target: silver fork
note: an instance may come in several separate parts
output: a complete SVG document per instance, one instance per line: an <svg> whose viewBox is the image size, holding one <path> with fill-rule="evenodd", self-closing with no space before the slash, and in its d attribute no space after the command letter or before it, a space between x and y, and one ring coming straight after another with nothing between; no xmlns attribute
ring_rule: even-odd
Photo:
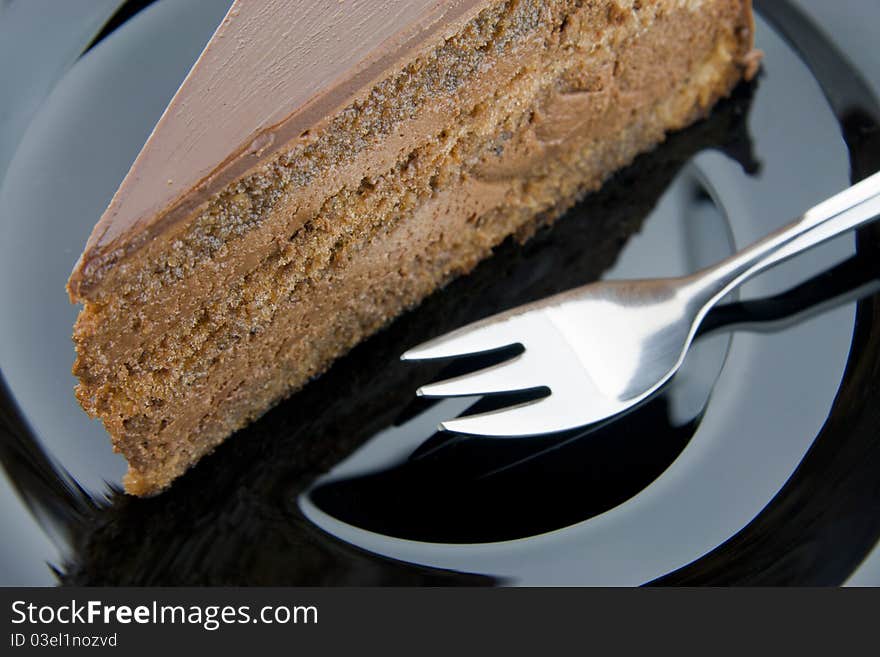
<svg viewBox="0 0 880 657"><path fill-rule="evenodd" d="M490 412L444 421L440 428L450 431L482 436L519 437L564 431L604 421L642 402L664 385L678 371L705 315L722 297L755 274L880 215L880 172L872 176L813 207L795 221L715 265L688 276L674 278L599 282L576 288L481 320L408 350L401 358L406 361L458 357L497 350L519 344L525 349L517 356L476 372L423 386L417 394L429 398L486 395L547 388L550 395Z"/></svg>

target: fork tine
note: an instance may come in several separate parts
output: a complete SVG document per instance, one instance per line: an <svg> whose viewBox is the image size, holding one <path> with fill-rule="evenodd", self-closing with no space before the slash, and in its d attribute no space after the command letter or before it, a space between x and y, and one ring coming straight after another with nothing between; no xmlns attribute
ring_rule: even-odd
<svg viewBox="0 0 880 657"><path fill-rule="evenodd" d="M537 400L491 412L458 418L441 423L440 427L445 430L460 433L483 436L523 437L548 433L565 429L553 425L559 408L560 400L552 395Z"/></svg>
<svg viewBox="0 0 880 657"><path fill-rule="evenodd" d="M520 343L522 336L515 330L520 318L515 316L500 321L492 318L466 326L412 348L402 355L401 359L405 361L459 357L499 349Z"/></svg>
<svg viewBox="0 0 880 657"><path fill-rule="evenodd" d="M508 360L474 372L425 385L418 389L417 394L423 397L454 397L517 391L526 389L533 386L532 382L536 373L530 362L532 359L527 357L525 352Z"/></svg>

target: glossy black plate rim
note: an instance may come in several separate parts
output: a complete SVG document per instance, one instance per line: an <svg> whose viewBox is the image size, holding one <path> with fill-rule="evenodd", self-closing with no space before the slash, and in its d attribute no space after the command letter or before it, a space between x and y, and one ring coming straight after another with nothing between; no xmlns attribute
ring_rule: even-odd
<svg viewBox="0 0 880 657"><path fill-rule="evenodd" d="M703 557L648 584L652 585L841 585L880 541L880 486L877 479L880 472L880 323L880 298L876 295L858 302L852 343L844 375L827 420L795 472L767 506L746 527ZM849 154L852 183L880 170L880 105L860 73L833 44L790 0L756 0L755 8L788 43L814 75L839 122ZM880 255L880 230L874 225L857 231L857 257L872 267Z"/></svg>

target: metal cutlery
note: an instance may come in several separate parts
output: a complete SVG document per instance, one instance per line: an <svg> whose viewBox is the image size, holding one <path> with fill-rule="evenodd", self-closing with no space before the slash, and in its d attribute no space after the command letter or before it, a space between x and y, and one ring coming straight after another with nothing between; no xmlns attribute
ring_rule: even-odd
<svg viewBox="0 0 880 657"><path fill-rule="evenodd" d="M430 398L497 394L531 390L544 394L541 398L485 413L457 418L441 423L441 429L467 434L505 437L537 435L578 428L609 419L644 401L669 381L681 365L697 331L710 309L740 284L764 270L880 215L880 172L818 204L791 223L719 263L688 276L674 278L596 282L484 319L408 350L402 360L454 358L521 345L523 350L513 358L476 372L423 386L417 394Z"/></svg>

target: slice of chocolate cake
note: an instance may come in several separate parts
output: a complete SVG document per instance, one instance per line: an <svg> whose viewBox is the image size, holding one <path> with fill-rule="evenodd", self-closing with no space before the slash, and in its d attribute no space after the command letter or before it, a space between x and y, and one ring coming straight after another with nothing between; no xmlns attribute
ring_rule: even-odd
<svg viewBox="0 0 880 657"><path fill-rule="evenodd" d="M236 2L177 93L94 230L68 284L72 300L85 304L75 327L77 395L85 410L100 418L131 466L124 482L129 493L144 495L158 492L229 435L328 367L331 361L453 277L466 272L511 233L526 238L537 224L551 221L632 158L703 115L744 76L753 73L751 8L749 0L420 0L405 3L269 0L261 3Z"/></svg>

